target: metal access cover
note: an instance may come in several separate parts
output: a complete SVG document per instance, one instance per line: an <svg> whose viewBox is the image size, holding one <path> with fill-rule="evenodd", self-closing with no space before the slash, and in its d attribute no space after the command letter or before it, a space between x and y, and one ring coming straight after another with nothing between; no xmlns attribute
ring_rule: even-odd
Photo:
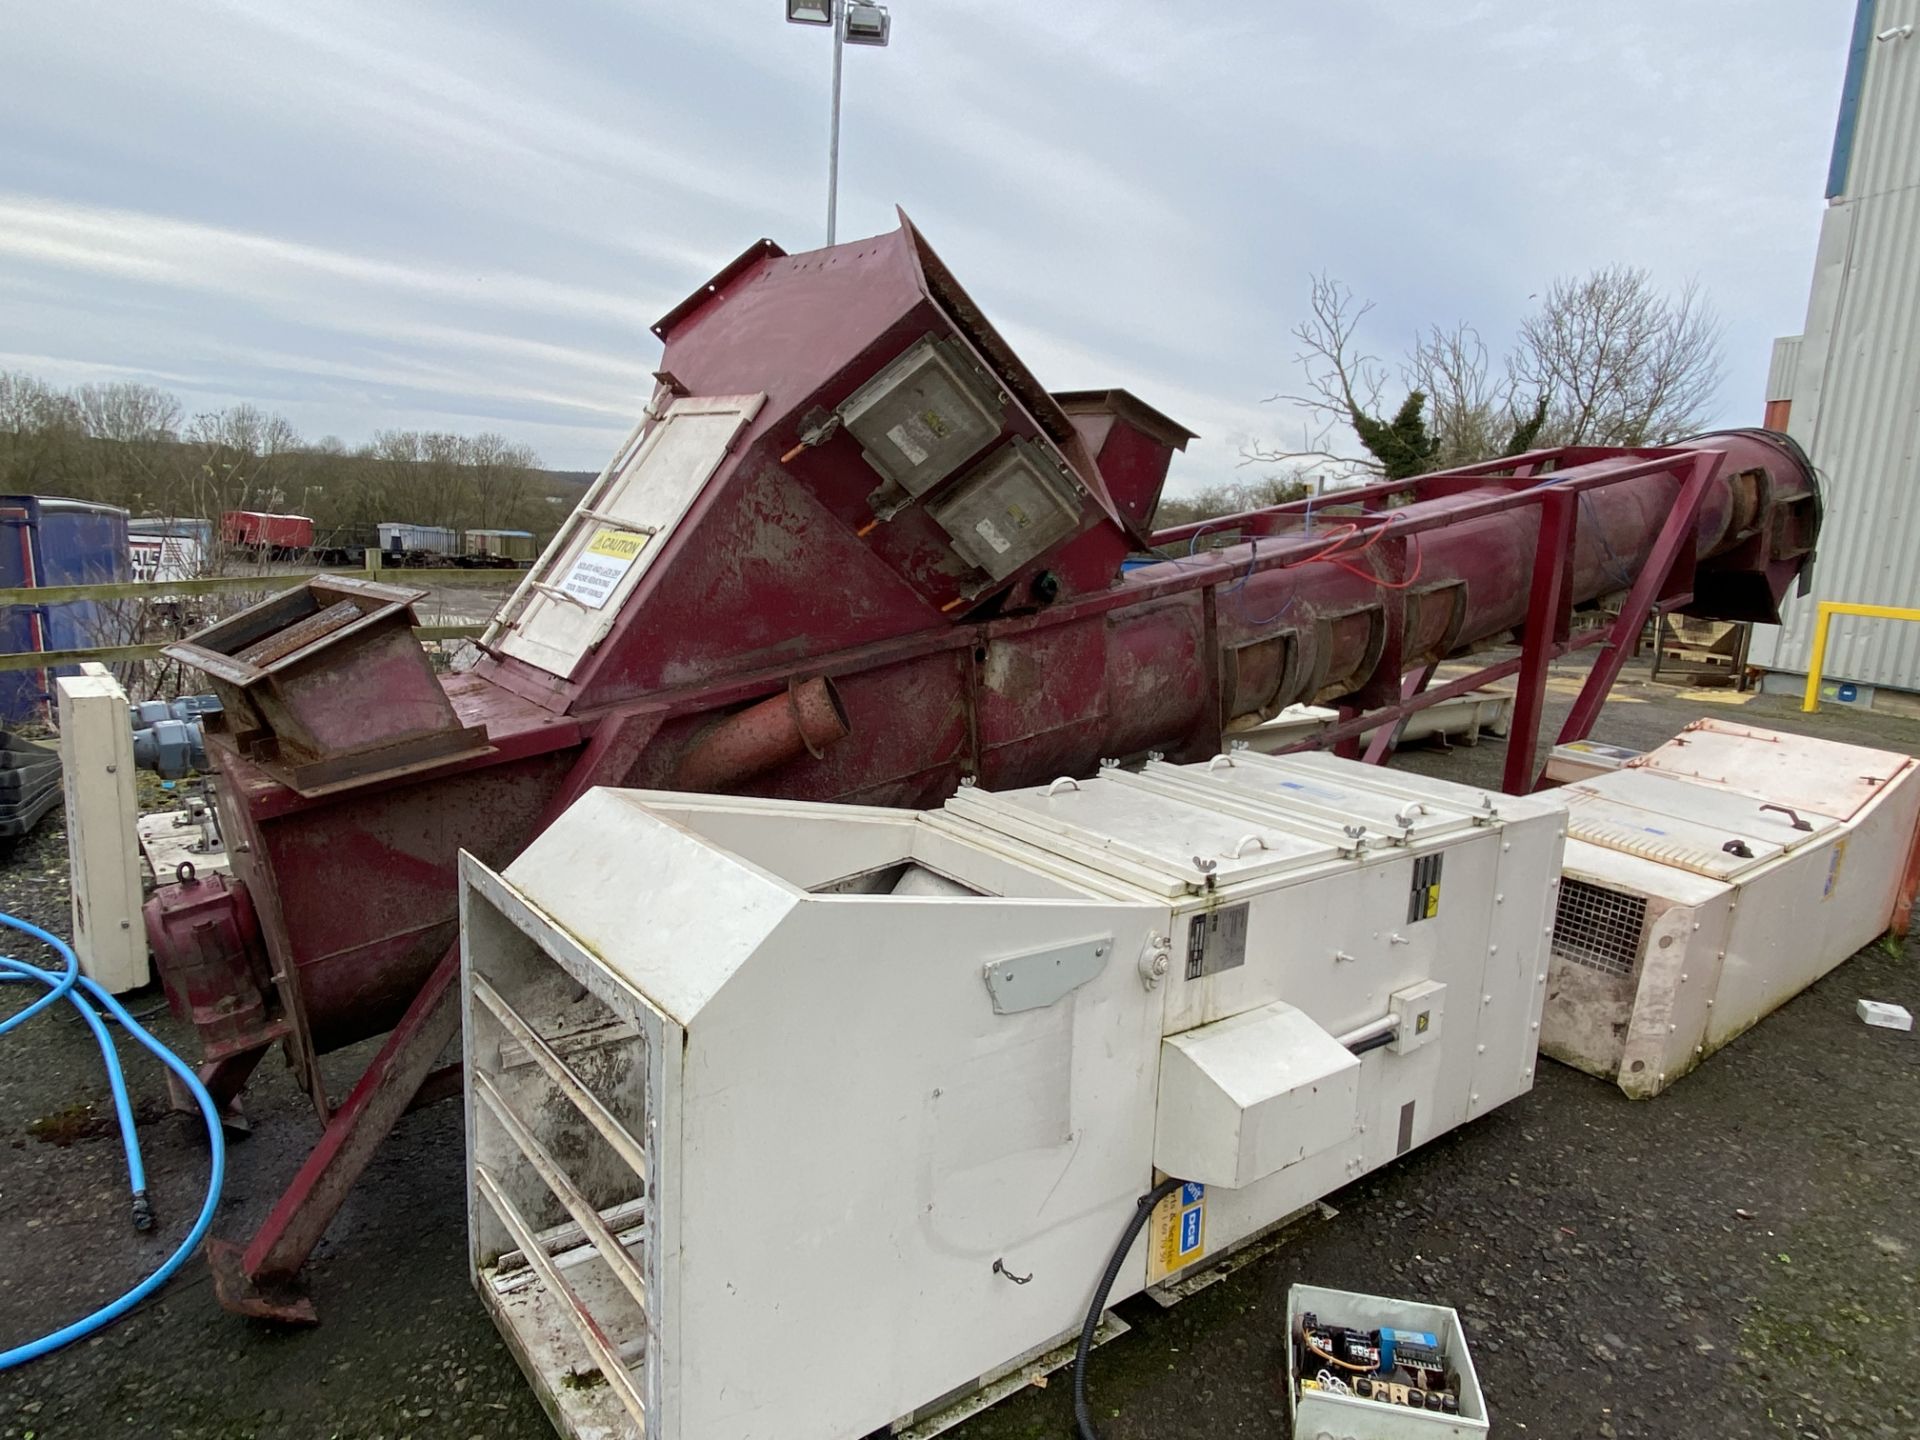
<svg viewBox="0 0 1920 1440"><path fill-rule="evenodd" d="M996 1013L1009 1014L1048 1007L1100 973L1113 946L1113 937L1109 935L996 960L985 967L985 979Z"/></svg>
<svg viewBox="0 0 1920 1440"><path fill-rule="evenodd" d="M1211 761L1179 767L1155 761L1143 768L1143 775L1173 777L1338 827L1364 825L1369 841L1411 842L1473 828L1474 814L1431 797L1389 794L1376 787L1356 785L1345 775L1281 758L1245 751L1217 757Z"/></svg>
<svg viewBox="0 0 1920 1440"><path fill-rule="evenodd" d="M890 363L836 409L847 431L862 443L867 461L882 475L917 497L945 479L1000 433L1005 400L997 383L978 369L952 340L927 336Z"/></svg>
<svg viewBox="0 0 1920 1440"><path fill-rule="evenodd" d="M1081 781L1065 779L1048 786L996 793L964 788L947 803L947 812L1105 873L1141 869L1194 890L1211 881L1217 887L1297 870L1337 858L1339 849L1329 840L1312 839L1209 808L1205 796L1187 800L1099 780Z"/></svg>
<svg viewBox="0 0 1920 1440"><path fill-rule="evenodd" d="M1828 815L1770 803L1743 793L1707 784L1693 783L1635 767L1580 781L1571 790L1599 796L1660 815L1696 822L1752 842L1766 842L1782 851L1790 851L1828 834L1842 824Z"/></svg>
<svg viewBox="0 0 1920 1440"><path fill-rule="evenodd" d="M1679 736L1650 752L1632 767L1693 780L1794 809L1848 820L1916 762L1907 756L1853 745L1705 719L1688 726Z"/></svg>
<svg viewBox="0 0 1920 1440"><path fill-rule="evenodd" d="M1620 800L1581 790L1567 790L1568 837L1718 880L1731 881L1784 853L1782 847L1754 836L1650 810Z"/></svg>
<svg viewBox="0 0 1920 1440"><path fill-rule="evenodd" d="M959 555L997 579L1005 578L1047 547L1072 534L1081 524L1082 510L1079 497L1046 450L1031 441L1015 438L963 479L948 498L928 509L931 517L947 531Z"/></svg>

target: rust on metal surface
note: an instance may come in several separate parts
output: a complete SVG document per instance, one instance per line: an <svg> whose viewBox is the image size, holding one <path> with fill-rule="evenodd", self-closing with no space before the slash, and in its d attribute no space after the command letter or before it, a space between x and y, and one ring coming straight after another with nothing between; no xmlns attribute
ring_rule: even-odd
<svg viewBox="0 0 1920 1440"><path fill-rule="evenodd" d="M685 755L674 772L673 788L700 791L725 790L805 753L816 759L849 734L849 724L840 698L831 680L818 677L791 685L787 691L720 720Z"/></svg>
<svg viewBox="0 0 1920 1440"><path fill-rule="evenodd" d="M257 667L264 667L358 620L363 612L350 600L342 600L273 634L268 635L236 652L234 658L237 662Z"/></svg>

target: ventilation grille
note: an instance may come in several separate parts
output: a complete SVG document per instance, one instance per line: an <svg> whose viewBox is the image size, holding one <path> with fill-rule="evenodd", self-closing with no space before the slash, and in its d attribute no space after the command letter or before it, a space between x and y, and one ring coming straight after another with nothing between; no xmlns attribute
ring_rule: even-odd
<svg viewBox="0 0 1920 1440"><path fill-rule="evenodd" d="M1610 975L1629 978L1636 970L1646 917L1646 898L1566 877L1560 889L1552 943L1552 953L1567 960Z"/></svg>

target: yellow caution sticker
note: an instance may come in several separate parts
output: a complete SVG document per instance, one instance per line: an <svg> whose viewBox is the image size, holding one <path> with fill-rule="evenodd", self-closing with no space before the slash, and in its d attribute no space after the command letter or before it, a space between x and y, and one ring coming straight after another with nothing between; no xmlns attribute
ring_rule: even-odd
<svg viewBox="0 0 1920 1440"><path fill-rule="evenodd" d="M602 609L652 538L647 533L604 526L593 535L584 551L578 555L556 588L586 608Z"/></svg>

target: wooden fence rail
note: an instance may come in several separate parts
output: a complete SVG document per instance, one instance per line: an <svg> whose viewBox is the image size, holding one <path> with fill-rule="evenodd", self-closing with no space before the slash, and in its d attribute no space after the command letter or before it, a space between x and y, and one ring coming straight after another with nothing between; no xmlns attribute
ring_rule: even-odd
<svg viewBox="0 0 1920 1440"><path fill-rule="evenodd" d="M512 589L525 571L498 569L364 569L354 568L207 577L183 580L105 583L101 584L0 588L0 606L45 605L92 601L109 602L295 588L309 579L326 576L364 578L406 586Z"/></svg>
<svg viewBox="0 0 1920 1440"><path fill-rule="evenodd" d="M368 569L330 569L208 577L180 580L32 587L0 587L0 607L52 605L91 601L104 603L252 592L273 592L293 588L319 576L355 576L403 586L511 589L525 571L500 569ZM148 661L159 658L167 642L0 654L0 672L69 666L90 662L110 664ZM477 637L485 628L484 624L418 625L414 633L424 641Z"/></svg>

